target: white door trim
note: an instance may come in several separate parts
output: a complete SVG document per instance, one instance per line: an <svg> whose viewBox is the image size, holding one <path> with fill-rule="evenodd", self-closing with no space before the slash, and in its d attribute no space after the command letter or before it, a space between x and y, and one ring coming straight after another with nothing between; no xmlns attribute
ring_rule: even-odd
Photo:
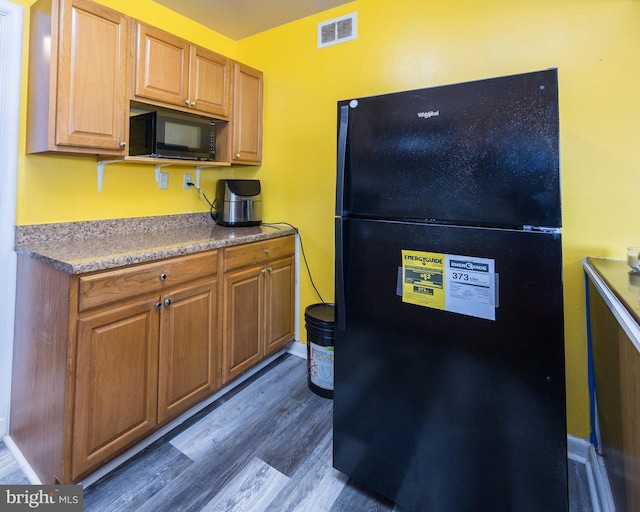
<svg viewBox="0 0 640 512"><path fill-rule="evenodd" d="M14 235L16 215L16 202L18 143L20 108L21 75L24 7L7 0L0 0L0 305L0 384L0 438L8 433L9 414L15 302L16 258L14 250Z"/></svg>

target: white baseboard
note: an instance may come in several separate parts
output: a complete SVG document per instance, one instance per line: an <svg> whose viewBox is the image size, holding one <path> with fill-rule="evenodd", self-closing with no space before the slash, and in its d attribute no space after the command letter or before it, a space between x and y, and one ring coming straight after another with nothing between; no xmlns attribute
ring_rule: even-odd
<svg viewBox="0 0 640 512"><path fill-rule="evenodd" d="M568 458L577 462L584 464L588 461L589 457L589 448L592 446L587 440L570 435L567 435L567 446Z"/></svg>
<svg viewBox="0 0 640 512"><path fill-rule="evenodd" d="M595 448L592 444L590 447L590 458L594 476L595 483L600 501L601 508L602 512L615 512L615 506L603 457L597 454Z"/></svg>
<svg viewBox="0 0 640 512"><path fill-rule="evenodd" d="M307 360L307 348L306 344L304 344L298 341L292 341L287 347L287 352L291 354L299 357Z"/></svg>
<svg viewBox="0 0 640 512"><path fill-rule="evenodd" d="M41 485L42 483L37 475L23 455L20 450L10 436L8 435L1 439L4 441L5 445L16 461L18 465L32 485Z"/></svg>
<svg viewBox="0 0 640 512"><path fill-rule="evenodd" d="M593 445L585 440L569 435L568 438L568 458L584 465L586 473L591 497L593 512L615 512L615 507L612 496L605 465L602 457L598 455Z"/></svg>

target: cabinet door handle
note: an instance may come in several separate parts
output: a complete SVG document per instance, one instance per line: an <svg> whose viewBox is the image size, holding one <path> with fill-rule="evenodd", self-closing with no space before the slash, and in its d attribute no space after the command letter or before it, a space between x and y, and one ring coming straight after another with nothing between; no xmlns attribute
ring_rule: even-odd
<svg viewBox="0 0 640 512"><path fill-rule="evenodd" d="M267 271L270 272L272 271L272 267L268 266L270 267L267 267Z"/></svg>
<svg viewBox="0 0 640 512"><path fill-rule="evenodd" d="M126 143L125 141L121 141L120 140L119 145L121 148L125 148L126 147Z"/></svg>
<svg viewBox="0 0 640 512"><path fill-rule="evenodd" d="M161 281L162 280L163 281L167 279L167 274L165 273L161 273L159 277Z"/></svg>
<svg viewBox="0 0 640 512"><path fill-rule="evenodd" d="M195 101L191 100L189 103L190 106L194 107L196 105Z"/></svg>
<svg viewBox="0 0 640 512"><path fill-rule="evenodd" d="M261 271L262 274L264 275L266 273L266 269L263 268Z"/></svg>
<svg viewBox="0 0 640 512"><path fill-rule="evenodd" d="M172 302L170 298L166 298L168 299L165 299L164 303L166 307L169 307L170 306Z"/></svg>
<svg viewBox="0 0 640 512"><path fill-rule="evenodd" d="M266 248L265 247L264 252L267 256L269 254L269 250L270 249Z"/></svg>
<svg viewBox="0 0 640 512"><path fill-rule="evenodd" d="M185 104L188 106L190 106L190 101L189 99L185 99Z"/></svg>
<svg viewBox="0 0 640 512"><path fill-rule="evenodd" d="M158 310L160 309L162 305L161 302L157 302L155 305L155 309Z"/></svg>

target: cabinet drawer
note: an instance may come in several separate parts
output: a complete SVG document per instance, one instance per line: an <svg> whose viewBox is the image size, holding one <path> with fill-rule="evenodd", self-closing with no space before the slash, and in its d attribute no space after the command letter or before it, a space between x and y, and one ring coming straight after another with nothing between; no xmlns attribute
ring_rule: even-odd
<svg viewBox="0 0 640 512"><path fill-rule="evenodd" d="M258 265L268 261L293 255L295 251L295 243L294 236L288 236L279 238L250 243L227 248L224 253L224 271L225 271L249 265Z"/></svg>
<svg viewBox="0 0 640 512"><path fill-rule="evenodd" d="M218 250L158 261L80 277L79 282L79 312L95 307L127 299L144 294L156 292L161 293L166 288L202 277L214 275L217 270Z"/></svg>

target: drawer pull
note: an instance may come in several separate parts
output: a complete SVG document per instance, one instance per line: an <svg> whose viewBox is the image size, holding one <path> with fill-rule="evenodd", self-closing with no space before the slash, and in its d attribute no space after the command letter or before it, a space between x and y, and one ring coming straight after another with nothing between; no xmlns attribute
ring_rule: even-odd
<svg viewBox="0 0 640 512"><path fill-rule="evenodd" d="M164 290L170 285L175 286L198 279L213 277L218 271L219 250L208 250L191 254L146 262L140 265L132 265L87 275L80 275L79 283L78 312L86 311L92 308L122 301L127 301L132 298L144 295L156 299L149 303L151 309L157 300L163 301L170 294Z"/></svg>
<svg viewBox="0 0 640 512"><path fill-rule="evenodd" d="M266 248L264 249L264 253L268 255L269 254L269 250L270 249Z"/></svg>
<svg viewBox="0 0 640 512"><path fill-rule="evenodd" d="M168 299L165 299L164 303L166 307L169 307L170 306L172 302L170 298L166 298Z"/></svg>

